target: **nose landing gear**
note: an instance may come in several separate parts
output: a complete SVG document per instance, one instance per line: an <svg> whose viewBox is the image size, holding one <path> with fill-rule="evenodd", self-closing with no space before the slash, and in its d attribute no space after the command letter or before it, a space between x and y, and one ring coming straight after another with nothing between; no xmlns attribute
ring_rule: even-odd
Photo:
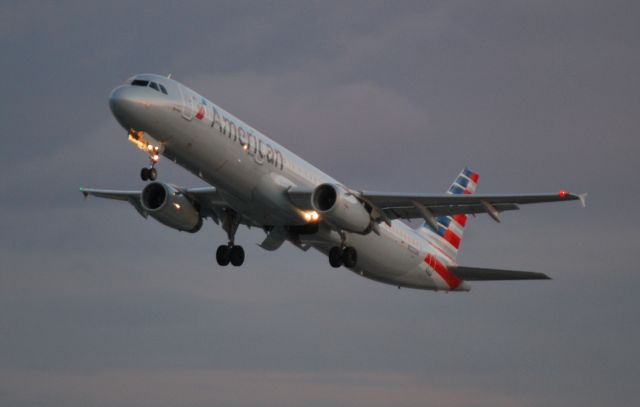
<svg viewBox="0 0 640 407"><path fill-rule="evenodd" d="M157 170L155 166L159 160L161 151L161 147L153 144L148 140L154 140L149 137L146 137L144 131L132 131L129 132L128 140L147 153L150 161L150 166L142 168L140 172L140 176L143 181L149 180L154 181L157 179Z"/></svg>
<svg viewBox="0 0 640 407"><path fill-rule="evenodd" d="M143 181L145 181L149 180L153 181L157 179L157 171L153 166L149 168L145 167L141 169L140 176Z"/></svg>
<svg viewBox="0 0 640 407"><path fill-rule="evenodd" d="M157 179L157 170L155 166L159 160L160 156L159 155L159 147L149 144L146 149L149 155L149 158L151 163L149 168L145 167L141 169L140 176L143 181L149 180L154 181Z"/></svg>

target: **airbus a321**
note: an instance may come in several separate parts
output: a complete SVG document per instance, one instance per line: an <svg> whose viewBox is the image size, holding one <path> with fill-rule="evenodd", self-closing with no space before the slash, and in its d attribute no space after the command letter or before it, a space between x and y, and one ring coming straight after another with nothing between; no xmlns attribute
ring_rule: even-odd
<svg viewBox="0 0 640 407"><path fill-rule="evenodd" d="M474 194L479 181L479 173L464 167L445 194L395 193L355 190L326 174L244 122L186 86L170 78L153 74L139 74L112 90L108 104L117 121L127 132L129 141L146 153L150 164L139 172L143 181L151 181L140 191L109 190L81 188L83 194L129 202L145 218L150 217L173 229L193 233L200 231L204 218L210 218L227 232L228 241L217 248L216 259L220 266L241 266L245 259L244 248L234 239L240 225L262 229L267 234L259 246L273 252L288 242L305 251L312 247L326 255L332 268L344 267L364 277L394 286L440 291L469 291L467 281L488 280L532 280L550 278L544 273L459 266L455 261L469 215L486 214L498 222L501 212L515 210L524 204L579 200L584 203L584 196L569 193L484 195ZM183 167L207 183L210 187L188 188L156 181L159 157L165 157ZM415 229L402 220L422 219L424 223Z"/></svg>

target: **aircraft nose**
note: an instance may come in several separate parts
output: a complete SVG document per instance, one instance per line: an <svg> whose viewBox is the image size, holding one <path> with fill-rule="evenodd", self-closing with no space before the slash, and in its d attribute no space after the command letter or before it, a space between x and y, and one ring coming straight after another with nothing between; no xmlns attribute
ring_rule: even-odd
<svg viewBox="0 0 640 407"><path fill-rule="evenodd" d="M109 105L113 115L124 128L128 130L135 127L140 123L133 123L141 120L141 114L145 109L145 101L143 95L140 94L140 89L138 89L129 85L124 85L116 88L112 91L109 97Z"/></svg>
<svg viewBox="0 0 640 407"><path fill-rule="evenodd" d="M116 117L122 116L131 110L131 109L135 104L135 100L132 94L130 86L120 86L114 89L111 93L109 97L109 105L112 112Z"/></svg>

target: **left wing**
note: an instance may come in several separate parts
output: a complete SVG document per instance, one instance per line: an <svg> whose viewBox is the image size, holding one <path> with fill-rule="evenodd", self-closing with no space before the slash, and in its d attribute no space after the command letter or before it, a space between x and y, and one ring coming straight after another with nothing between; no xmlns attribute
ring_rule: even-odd
<svg viewBox="0 0 640 407"><path fill-rule="evenodd" d="M519 205L528 204L579 200L584 201L583 197L562 191L555 194L496 195L491 194L459 195L445 194L441 195L425 194L394 194L363 191L362 196L363 200L372 204L383 210L390 219L401 218L410 219L423 218L427 215L432 217L462 214L470 214L487 213L497 220L499 212L519 209Z"/></svg>
<svg viewBox="0 0 640 407"><path fill-rule="evenodd" d="M359 192L353 191L354 195L363 202L378 210L383 220L398 219L414 219L423 218L429 223L439 216L447 216L461 214L469 214L488 213L494 220L499 221L499 212L519 209L519 205L526 204L567 201L580 200L584 206L586 194L582 195L571 194L565 191L553 194L494 195L490 194L464 195L442 194L413 194L391 193L364 191ZM292 201L302 209L311 209L311 198L312 190L291 189L287 192Z"/></svg>

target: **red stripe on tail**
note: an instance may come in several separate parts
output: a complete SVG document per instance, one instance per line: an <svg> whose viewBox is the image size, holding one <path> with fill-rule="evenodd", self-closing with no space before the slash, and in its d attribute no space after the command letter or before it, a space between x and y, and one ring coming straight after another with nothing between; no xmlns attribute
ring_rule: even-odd
<svg viewBox="0 0 640 407"><path fill-rule="evenodd" d="M446 241L448 241L451 245L457 249L459 248L461 239L460 237L449 229L447 229L443 237Z"/></svg>
<svg viewBox="0 0 640 407"><path fill-rule="evenodd" d="M457 215L453 216L453 218L459 225L463 227L466 225L467 217L466 215Z"/></svg>
<svg viewBox="0 0 640 407"><path fill-rule="evenodd" d="M435 270L435 271L447 284L452 289L456 288L463 282L459 278L449 271L447 267L435 257L431 254L427 254L425 261L428 266Z"/></svg>

